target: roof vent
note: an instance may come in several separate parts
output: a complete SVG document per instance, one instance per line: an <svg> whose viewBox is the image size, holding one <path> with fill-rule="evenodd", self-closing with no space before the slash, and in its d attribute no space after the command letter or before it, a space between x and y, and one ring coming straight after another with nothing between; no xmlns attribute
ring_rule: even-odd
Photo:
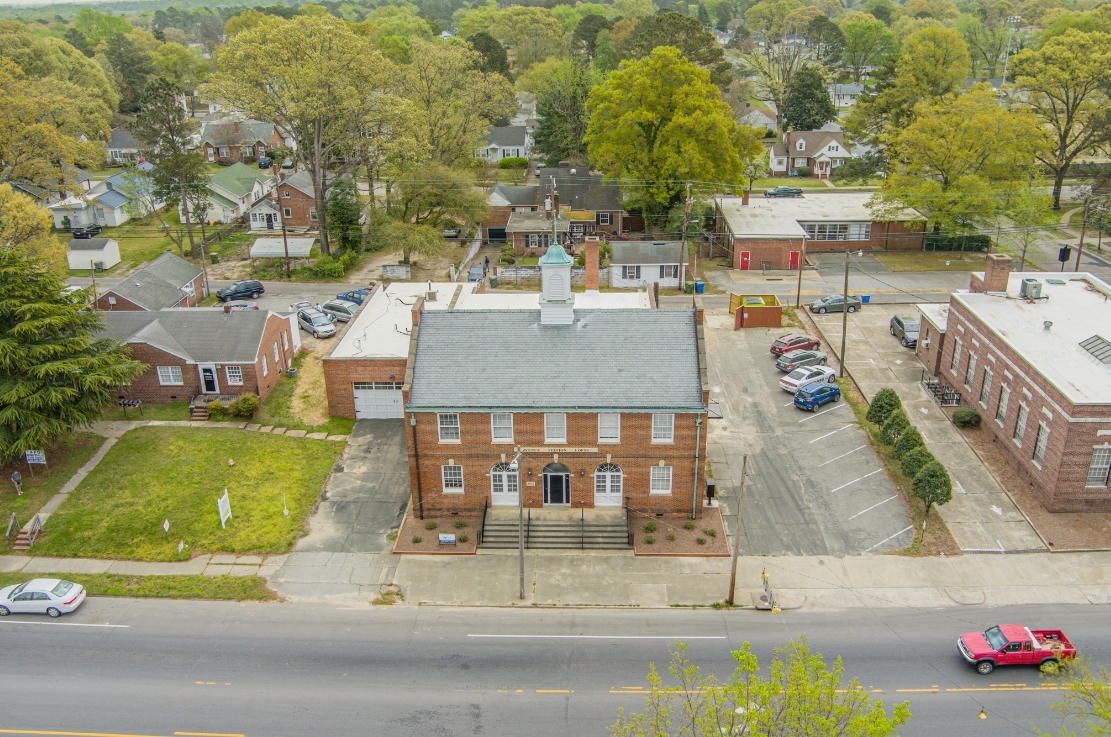
<svg viewBox="0 0 1111 737"><path fill-rule="evenodd" d="M1046 331L1050 331L1051 328L1053 324L1052 321L1043 321L1043 329Z"/></svg>
<svg viewBox="0 0 1111 737"><path fill-rule="evenodd" d="M1104 338L1098 335L1093 336L1081 342L1080 346L1104 364L1111 364L1111 342Z"/></svg>

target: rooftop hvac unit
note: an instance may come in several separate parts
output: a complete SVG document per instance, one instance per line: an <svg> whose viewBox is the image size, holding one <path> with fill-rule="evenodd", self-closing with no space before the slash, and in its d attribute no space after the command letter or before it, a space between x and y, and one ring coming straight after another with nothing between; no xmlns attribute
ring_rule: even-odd
<svg viewBox="0 0 1111 737"><path fill-rule="evenodd" d="M1019 297L1031 300L1040 299L1042 286L1040 280L1033 278L1024 278L1020 284Z"/></svg>

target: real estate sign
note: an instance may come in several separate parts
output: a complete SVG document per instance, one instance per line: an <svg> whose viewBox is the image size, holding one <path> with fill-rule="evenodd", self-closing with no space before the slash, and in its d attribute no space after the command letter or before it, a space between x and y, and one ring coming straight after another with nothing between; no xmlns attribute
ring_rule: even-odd
<svg viewBox="0 0 1111 737"><path fill-rule="evenodd" d="M233 517L230 506L230 502L227 489L225 489L223 496L217 500L220 519L221 528L226 529L225 522Z"/></svg>

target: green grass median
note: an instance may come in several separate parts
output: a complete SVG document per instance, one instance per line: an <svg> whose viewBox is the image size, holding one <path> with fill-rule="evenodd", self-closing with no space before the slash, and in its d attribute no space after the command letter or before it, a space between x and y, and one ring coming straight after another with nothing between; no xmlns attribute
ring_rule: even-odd
<svg viewBox="0 0 1111 737"><path fill-rule="evenodd" d="M18 572L0 573L0 588L38 578L59 578L83 585L90 596L110 596L144 598L250 601L272 601L278 598L276 593L267 588L265 580L257 576L212 576L194 575L132 576L117 574L29 574Z"/></svg>

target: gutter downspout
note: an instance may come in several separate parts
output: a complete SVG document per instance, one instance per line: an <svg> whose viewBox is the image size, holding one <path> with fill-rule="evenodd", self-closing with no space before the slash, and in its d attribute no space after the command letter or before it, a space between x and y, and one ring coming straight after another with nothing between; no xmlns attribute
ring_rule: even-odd
<svg viewBox="0 0 1111 737"><path fill-rule="evenodd" d="M691 520L697 519L697 503L699 484L699 466L700 438L702 422L702 415L700 412L696 419L696 452L694 466L694 478L692 494L692 507Z"/></svg>
<svg viewBox="0 0 1111 737"><path fill-rule="evenodd" d="M417 489L419 518L423 520L423 506L422 487L419 466L419 451L417 442L416 427L416 414L411 412L411 423L413 444L414 460L416 471L416 482Z"/></svg>

